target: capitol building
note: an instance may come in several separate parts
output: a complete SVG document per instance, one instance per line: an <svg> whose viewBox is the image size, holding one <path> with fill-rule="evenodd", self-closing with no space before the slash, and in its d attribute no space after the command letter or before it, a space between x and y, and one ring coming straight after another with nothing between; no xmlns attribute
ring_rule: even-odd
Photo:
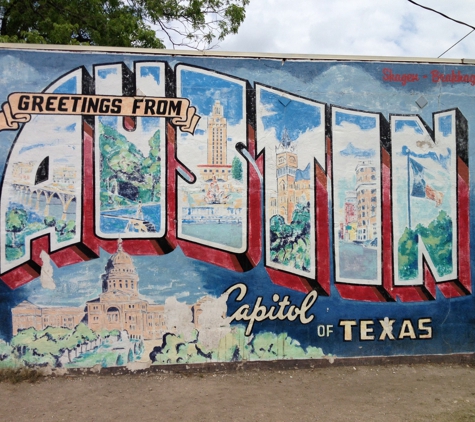
<svg viewBox="0 0 475 422"><path fill-rule="evenodd" d="M82 322L97 333L103 330L112 330L127 331L129 338L147 340L161 339L166 332L174 332L174 327L168 327L165 309L165 305L153 304L139 297L139 277L130 254L125 253L119 239L117 252L109 258L101 277L102 285L102 292L98 298L86 302L84 307L44 307L35 305L25 300L12 309L12 321L13 335L24 329L32 327L39 331L49 327L62 327L73 328ZM190 320L198 329L198 318L201 311L200 305L209 298L203 298L197 303L190 306Z"/></svg>

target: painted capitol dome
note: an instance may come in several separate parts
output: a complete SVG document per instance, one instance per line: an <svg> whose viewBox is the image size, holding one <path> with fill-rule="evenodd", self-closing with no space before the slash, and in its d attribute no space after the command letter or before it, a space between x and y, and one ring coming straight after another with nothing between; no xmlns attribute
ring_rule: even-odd
<svg viewBox="0 0 475 422"><path fill-rule="evenodd" d="M119 239L117 252L110 257L105 268L105 273L101 276L102 280L102 292L107 293L111 292L115 293L119 291L134 295L138 295L138 285L139 277L137 273L131 256L123 250L121 238Z"/></svg>

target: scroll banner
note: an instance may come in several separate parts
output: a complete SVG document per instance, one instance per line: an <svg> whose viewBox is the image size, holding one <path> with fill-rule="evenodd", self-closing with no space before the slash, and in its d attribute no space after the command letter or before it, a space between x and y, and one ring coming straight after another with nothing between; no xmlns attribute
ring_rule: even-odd
<svg viewBox="0 0 475 422"><path fill-rule="evenodd" d="M8 101L3 104L0 114L0 130L17 130L20 123L26 123L31 120L31 115L87 115L145 117L156 117L171 118L171 122L185 132L193 134L200 117L196 113L196 108L190 105L190 101L185 98L139 97L127 97L92 95L45 94L29 93L13 93L8 96Z"/></svg>

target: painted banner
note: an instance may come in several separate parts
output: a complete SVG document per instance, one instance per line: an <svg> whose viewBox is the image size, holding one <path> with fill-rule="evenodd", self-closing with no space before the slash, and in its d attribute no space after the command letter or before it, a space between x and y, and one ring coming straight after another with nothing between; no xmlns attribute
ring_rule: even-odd
<svg viewBox="0 0 475 422"><path fill-rule="evenodd" d="M187 132L193 133L200 116L195 116L195 108L190 106L189 100L180 98L155 98L151 97L135 98L88 95L68 95L21 93L14 93L9 95L8 102L4 104L0 120L0 130L11 129L18 129L18 123L25 123L31 120L31 114L46 115L98 115L133 116L150 117L155 116L172 118L172 123Z"/></svg>
<svg viewBox="0 0 475 422"><path fill-rule="evenodd" d="M455 60L418 62L414 60L301 58L202 55L163 51L118 50L113 53L94 49L63 52L51 47L1 46L0 51L0 169L2 176L0 207L0 367L49 366L54 368L135 367L163 364L289 359L324 359L400 355L471 353L475 352L472 244L475 200L471 189L475 90L475 66Z"/></svg>

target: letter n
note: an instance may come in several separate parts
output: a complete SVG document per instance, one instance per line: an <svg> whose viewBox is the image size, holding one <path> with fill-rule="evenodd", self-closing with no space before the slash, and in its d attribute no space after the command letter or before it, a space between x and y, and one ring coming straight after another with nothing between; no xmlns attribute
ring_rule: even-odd
<svg viewBox="0 0 475 422"><path fill-rule="evenodd" d="M467 129L467 122L458 109L433 113L433 130L427 127L419 116L391 115L392 159L392 213L393 235L394 294L402 300L434 300L437 286L446 298L470 294L471 290L470 274L469 231L469 183Z"/></svg>
<svg viewBox="0 0 475 422"><path fill-rule="evenodd" d="M305 292L314 289L323 295L329 295L329 257L328 182L326 172L326 109L324 104L256 83L257 140L260 162L264 161L264 227L265 261L266 269L274 283Z"/></svg>

